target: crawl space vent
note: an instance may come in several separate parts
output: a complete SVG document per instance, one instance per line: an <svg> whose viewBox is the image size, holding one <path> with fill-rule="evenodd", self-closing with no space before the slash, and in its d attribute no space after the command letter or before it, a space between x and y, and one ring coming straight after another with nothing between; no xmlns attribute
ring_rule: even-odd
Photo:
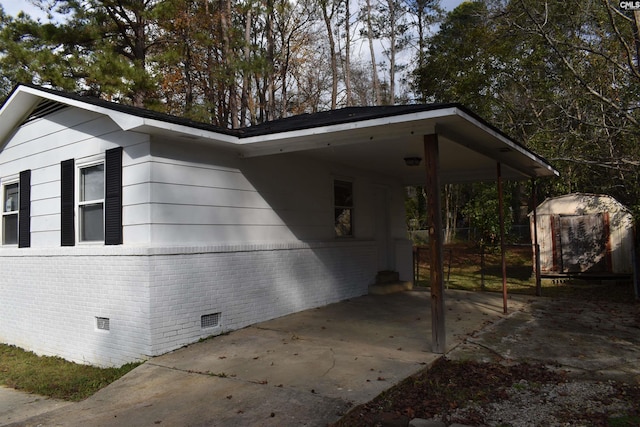
<svg viewBox="0 0 640 427"><path fill-rule="evenodd" d="M110 320L109 318L101 317L96 317L96 321L97 329L102 330L110 330Z"/></svg>
<svg viewBox="0 0 640 427"><path fill-rule="evenodd" d="M204 329L218 327L220 326L220 313L211 313L213 314L209 314L203 315L201 317L201 328Z"/></svg>

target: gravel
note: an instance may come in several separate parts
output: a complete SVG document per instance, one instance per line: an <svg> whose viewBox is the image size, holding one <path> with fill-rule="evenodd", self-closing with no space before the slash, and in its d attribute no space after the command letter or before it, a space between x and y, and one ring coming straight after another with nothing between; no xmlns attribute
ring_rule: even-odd
<svg viewBox="0 0 640 427"><path fill-rule="evenodd" d="M459 422L468 425L469 419L483 419L484 423L475 425L522 427L541 426L558 427L599 425L594 420L623 416L633 409L633 404L624 398L624 392L612 381L603 382L587 381L573 381L557 384L537 384L522 380L507 390L508 399L502 401L483 404L471 402L468 405L450 412L446 418L447 424ZM442 420L443 416L434 416L431 421Z"/></svg>

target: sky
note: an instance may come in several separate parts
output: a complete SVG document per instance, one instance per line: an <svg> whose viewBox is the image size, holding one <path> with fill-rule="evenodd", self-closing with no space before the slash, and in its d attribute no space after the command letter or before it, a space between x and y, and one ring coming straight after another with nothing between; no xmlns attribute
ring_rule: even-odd
<svg viewBox="0 0 640 427"><path fill-rule="evenodd" d="M46 20L46 14L35 7L27 0L0 0L0 4L3 8L6 14L13 16L17 15L19 11L25 11L33 18L41 18L42 20ZM445 10L452 10L465 0L441 0L441 4Z"/></svg>

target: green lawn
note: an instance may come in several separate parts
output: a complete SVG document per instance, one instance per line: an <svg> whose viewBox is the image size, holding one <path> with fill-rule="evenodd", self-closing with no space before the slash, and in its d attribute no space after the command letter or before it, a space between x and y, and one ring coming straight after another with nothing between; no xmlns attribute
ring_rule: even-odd
<svg viewBox="0 0 640 427"><path fill-rule="evenodd" d="M484 268L480 249L472 244L456 244L445 246L444 259L444 272L445 286L449 289L457 289L475 291L502 292L502 273L501 254L499 250L486 250L484 256ZM593 299L601 299L620 302L629 302L635 298L631 281L563 279L559 278L553 279L543 278L541 282L542 288L542 296ZM535 295L536 291L532 265L532 254L530 246L508 246L506 252L507 291L514 294ZM420 249L420 262L419 275L416 286L429 287L428 249Z"/></svg>
<svg viewBox="0 0 640 427"><path fill-rule="evenodd" d="M75 401L79 401L89 396L122 376L140 364L128 364L118 368L101 368L69 362L59 357L43 357L10 345L0 344L0 384L13 388L54 398Z"/></svg>

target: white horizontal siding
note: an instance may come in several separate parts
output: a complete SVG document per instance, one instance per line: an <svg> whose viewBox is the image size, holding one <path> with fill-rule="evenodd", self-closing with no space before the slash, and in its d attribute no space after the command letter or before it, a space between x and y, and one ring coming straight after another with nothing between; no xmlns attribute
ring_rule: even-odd
<svg viewBox="0 0 640 427"><path fill-rule="evenodd" d="M208 186L216 188L246 191L255 191L255 189L239 170L232 170L224 168L208 167L208 166L195 163L189 164L176 164L169 161L163 161L155 160L152 167L151 181L155 183L164 183L189 186Z"/></svg>
<svg viewBox="0 0 640 427"><path fill-rule="evenodd" d="M45 117L28 123L20 127L8 142L0 153L0 178L17 175L22 170L31 169L31 217L32 247L55 247L60 245L60 162L69 159L75 159L77 163L103 157L105 150L119 146L124 146L123 161L123 224L128 225L127 221L138 226L136 230L130 229L128 235L136 238L130 243L137 244L148 243L150 238L149 211L150 148L148 135L121 131L110 118L75 108L68 108ZM136 198L127 197L128 188L137 188ZM132 211L127 209L127 203L136 206L147 206Z"/></svg>
<svg viewBox="0 0 640 427"><path fill-rule="evenodd" d="M151 202L155 204L170 204L183 205L193 203L193 200L215 200L217 206L234 207L241 208L266 209L270 208L262 196L254 190L241 190L225 188L220 188L205 186L205 183L198 185L190 185L159 183L152 183L152 195Z"/></svg>
<svg viewBox="0 0 640 427"><path fill-rule="evenodd" d="M182 205L164 204L154 204L152 207L152 213L151 222L155 224L167 224L224 225L232 224L241 225L265 225L270 226L274 225L279 226L284 224L283 222L274 211L270 209L241 208L214 206Z"/></svg>
<svg viewBox="0 0 640 427"><path fill-rule="evenodd" d="M278 226L228 225L211 226L207 225L198 225L152 224L151 229L152 240L154 244L173 244L177 245L192 244L236 244L252 242L258 243L292 241L299 240L291 228L285 225ZM311 230L301 229L301 231L309 232Z"/></svg>
<svg viewBox="0 0 640 427"><path fill-rule="evenodd" d="M33 120L28 123L23 125L12 139L6 148L12 148L42 137L64 131L69 128L73 128L96 119L101 118L101 115L90 111L77 109L69 107L58 111L43 118ZM44 132L42 124L45 123Z"/></svg>

